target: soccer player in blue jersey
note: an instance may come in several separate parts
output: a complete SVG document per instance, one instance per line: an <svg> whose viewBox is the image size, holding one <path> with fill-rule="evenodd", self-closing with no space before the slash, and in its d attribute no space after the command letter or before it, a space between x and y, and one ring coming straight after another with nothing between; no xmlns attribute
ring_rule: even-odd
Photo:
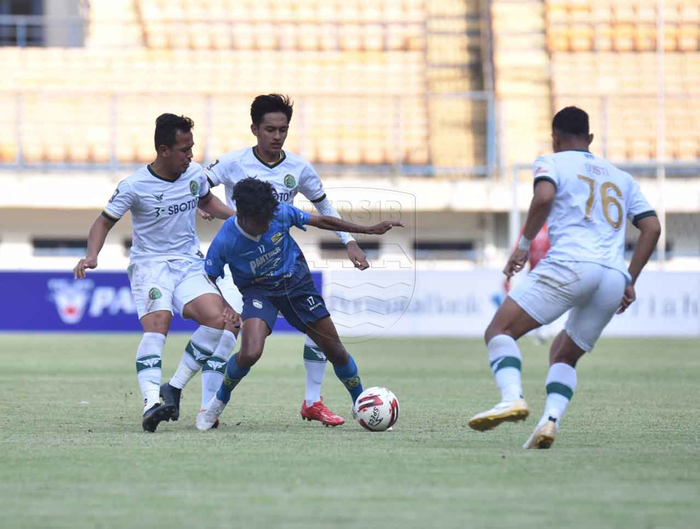
<svg viewBox="0 0 700 529"><path fill-rule="evenodd" d="M197 417L197 429L204 430L212 428L229 401L232 391L262 355L266 338L272 332L279 311L297 329L309 335L332 363L337 376L348 390L354 403L363 390L356 364L341 342L323 299L313 283L307 263L299 247L290 234L290 228L295 227L305 230L305 224L327 230L380 235L397 226L403 226L401 222L385 221L368 228L333 217L313 215L278 201L274 188L270 183L253 178L245 178L235 185L233 195L237 208L237 215L226 221L212 243L207 254L205 268L212 281L224 275L224 267L228 265L236 285L243 295L242 319L244 328L241 350L228 360L224 380L217 392Z"/></svg>

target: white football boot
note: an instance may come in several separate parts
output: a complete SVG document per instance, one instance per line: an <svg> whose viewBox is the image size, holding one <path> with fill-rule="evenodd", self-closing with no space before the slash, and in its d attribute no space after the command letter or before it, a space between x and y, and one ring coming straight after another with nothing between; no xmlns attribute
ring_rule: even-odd
<svg viewBox="0 0 700 529"><path fill-rule="evenodd" d="M550 417L544 424L537 426L529 438L523 446L526 449L549 449L552 445L556 436L557 430L557 422L555 418Z"/></svg>
<svg viewBox="0 0 700 529"><path fill-rule="evenodd" d="M468 424L472 429L480 431L492 430L503 422L515 422L525 420L529 414L529 409L525 400L522 398L518 400L509 402L502 402L498 404L491 409L480 413L472 417Z"/></svg>
<svg viewBox="0 0 700 529"><path fill-rule="evenodd" d="M196 426L198 430L208 430L214 427L227 404L219 400L215 394L207 404L205 408L198 413L196 420Z"/></svg>

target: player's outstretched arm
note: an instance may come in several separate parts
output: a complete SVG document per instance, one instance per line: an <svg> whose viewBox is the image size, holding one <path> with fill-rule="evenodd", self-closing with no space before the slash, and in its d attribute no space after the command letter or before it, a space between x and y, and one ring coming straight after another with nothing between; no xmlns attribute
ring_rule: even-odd
<svg viewBox="0 0 700 529"><path fill-rule="evenodd" d="M94 222L89 231L86 257L80 260L73 270L74 274L74 279L84 279L86 275L86 269L93 269L97 267L97 259L106 239L108 233L117 222L109 219L101 214Z"/></svg>
<svg viewBox="0 0 700 529"><path fill-rule="evenodd" d="M396 221L384 221L371 226L364 226L342 220L334 217L326 216L321 216L311 215L308 225L316 227L320 229L332 231L342 231L350 233L361 233L373 235L381 235L395 227L404 227L403 223Z"/></svg>
<svg viewBox="0 0 700 529"><path fill-rule="evenodd" d="M626 287L620 308L617 313L621 315L636 299L636 293L634 287L635 283L652 254L656 246L661 233L661 226L657 216L650 216L639 220L637 226L640 230L640 234L635 245L635 249L628 270L632 279L630 283Z"/></svg>
<svg viewBox="0 0 700 529"><path fill-rule="evenodd" d="M348 257L355 267L361 270L369 269L369 265L365 254L351 235L345 232L335 231L336 235L345 246L347 251ZM321 199L311 200L318 213L322 216L328 216L337 218L341 218L341 216L324 193Z"/></svg>
<svg viewBox="0 0 700 529"><path fill-rule="evenodd" d="M223 220L225 220L236 214L235 211L230 208L217 197L210 192L204 197L199 200L198 208L207 213L213 217Z"/></svg>

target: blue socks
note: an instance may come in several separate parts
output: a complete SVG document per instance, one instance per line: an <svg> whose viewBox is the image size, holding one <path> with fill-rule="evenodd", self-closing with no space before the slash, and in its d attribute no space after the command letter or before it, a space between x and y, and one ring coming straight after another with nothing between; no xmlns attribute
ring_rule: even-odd
<svg viewBox="0 0 700 529"><path fill-rule="evenodd" d="M249 372L251 368L245 369L240 368L237 362L238 353L229 359L226 368L224 379L216 394L217 399L225 403L229 402L232 391ZM352 356L348 354L349 360L346 365L334 365L334 370L336 375L345 386L352 398L354 403L363 391L363 387L359 376L357 367Z"/></svg>
<svg viewBox="0 0 700 529"><path fill-rule="evenodd" d="M216 394L217 399L225 403L229 402L232 391L248 373L251 368L243 369L238 366L237 359L238 353L228 360L224 377L224 379Z"/></svg>
<svg viewBox="0 0 700 529"><path fill-rule="evenodd" d="M357 367L352 356L348 353L349 360L347 364L342 366L338 365L333 365L334 370L336 375L345 386L349 392L353 400L353 405L359 396L363 391L363 387L359 376Z"/></svg>

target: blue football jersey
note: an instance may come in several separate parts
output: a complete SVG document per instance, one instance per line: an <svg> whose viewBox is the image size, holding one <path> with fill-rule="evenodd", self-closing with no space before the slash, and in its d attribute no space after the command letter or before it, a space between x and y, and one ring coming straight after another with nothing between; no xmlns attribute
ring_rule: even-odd
<svg viewBox="0 0 700 529"><path fill-rule="evenodd" d="M240 289L248 287L253 284L274 290L284 279L292 276L299 264L305 262L301 250L289 233L290 227L295 226L305 231L305 225L310 221L310 214L283 202L278 208L267 232L262 235L255 237L243 231L239 225L237 216L229 218L222 226L207 252L205 268L208 275L215 277L223 277L225 264L229 266L236 286Z"/></svg>

